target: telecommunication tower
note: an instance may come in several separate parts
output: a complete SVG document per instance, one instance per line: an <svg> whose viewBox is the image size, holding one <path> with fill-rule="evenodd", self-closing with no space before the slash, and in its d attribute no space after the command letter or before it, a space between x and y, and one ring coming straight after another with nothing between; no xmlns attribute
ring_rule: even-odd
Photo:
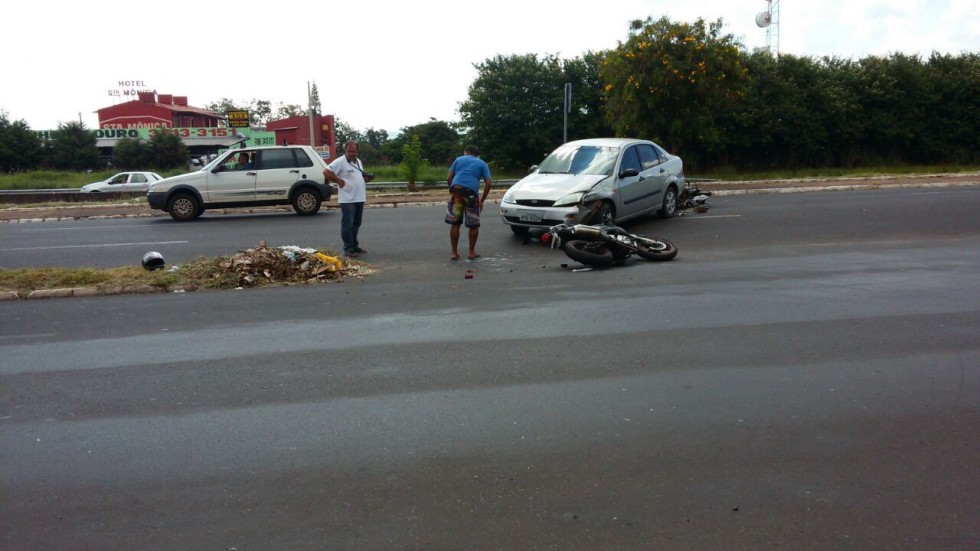
<svg viewBox="0 0 980 551"><path fill-rule="evenodd" d="M767 10L756 14L755 21L758 27L766 29L766 49L778 57L779 51L779 6L780 0L767 0Z"/></svg>

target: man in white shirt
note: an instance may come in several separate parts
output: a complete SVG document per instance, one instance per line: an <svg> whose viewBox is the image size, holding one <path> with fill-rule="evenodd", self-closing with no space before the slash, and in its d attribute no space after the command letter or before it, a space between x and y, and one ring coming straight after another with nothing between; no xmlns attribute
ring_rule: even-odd
<svg viewBox="0 0 980 551"><path fill-rule="evenodd" d="M343 241L344 254L349 257L355 257L368 252L360 247L358 239L366 197L366 182L362 164L358 158L358 145L356 141L349 141L345 146L345 155L332 161L323 172L326 181L336 183L339 189L338 196L342 216L341 225L341 237Z"/></svg>

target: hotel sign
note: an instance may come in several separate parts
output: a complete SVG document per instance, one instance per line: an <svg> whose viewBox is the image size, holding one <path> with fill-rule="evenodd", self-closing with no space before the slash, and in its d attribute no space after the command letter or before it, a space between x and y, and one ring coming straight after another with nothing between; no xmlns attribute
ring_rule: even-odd
<svg viewBox="0 0 980 551"><path fill-rule="evenodd" d="M144 80L119 80L117 88L108 89L108 95L111 97L135 99L140 92L153 92L154 90L147 87Z"/></svg>

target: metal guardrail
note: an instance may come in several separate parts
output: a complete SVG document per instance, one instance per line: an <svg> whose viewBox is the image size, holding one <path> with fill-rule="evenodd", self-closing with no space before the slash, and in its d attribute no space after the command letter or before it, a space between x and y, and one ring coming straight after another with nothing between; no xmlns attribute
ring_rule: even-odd
<svg viewBox="0 0 980 551"><path fill-rule="evenodd" d="M145 192L110 192L82 193L76 189L40 189L36 190L10 190L0 191L0 203L17 204L46 203L55 202L86 203L129 200L145 196ZM409 187L407 182L373 182L366 185L367 189L384 191L399 190L405 190ZM416 188L421 191L446 189L446 185L443 181L435 183L417 183ZM494 181L494 188L508 188L520 180L513 179ZM719 181L715 179L699 178L686 178L687 183L705 183Z"/></svg>
<svg viewBox="0 0 980 551"><path fill-rule="evenodd" d="M378 189L407 189L409 183L405 182L374 182L367 184L367 190ZM420 190L446 190L448 185L444 182L438 182L436 183L417 183L416 188ZM519 180L514 179L508 180L493 180L494 184L493 188L508 188Z"/></svg>
<svg viewBox="0 0 980 551"><path fill-rule="evenodd" d="M119 201L141 197L145 197L145 192L116 192L82 193L78 190L64 189L40 189L38 190L10 190L0 191L0 203L15 204L48 203L52 202L83 203L115 201Z"/></svg>
<svg viewBox="0 0 980 551"><path fill-rule="evenodd" d="M145 197L145 192L105 192L83 193L76 189L40 189L36 190L10 190L0 191L0 203L15 204L50 203L56 202L77 203L88 203L131 200L136 198ZM367 189L385 191L407 189L408 182L373 182L366 185ZM417 190L437 190L446 189L446 183L420 183L416 184ZM503 180L494 182L494 188L506 188L514 184L518 180Z"/></svg>

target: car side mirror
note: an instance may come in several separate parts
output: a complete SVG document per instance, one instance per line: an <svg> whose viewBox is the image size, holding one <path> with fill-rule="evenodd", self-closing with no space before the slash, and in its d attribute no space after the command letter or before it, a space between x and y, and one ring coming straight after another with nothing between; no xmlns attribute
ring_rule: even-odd
<svg viewBox="0 0 980 551"><path fill-rule="evenodd" d="M619 177L620 178L634 177L639 175L639 171L634 168L629 168L620 172Z"/></svg>
<svg viewBox="0 0 980 551"><path fill-rule="evenodd" d="M539 167L539 165L533 165L529 168L528 173L529 174L534 173Z"/></svg>

